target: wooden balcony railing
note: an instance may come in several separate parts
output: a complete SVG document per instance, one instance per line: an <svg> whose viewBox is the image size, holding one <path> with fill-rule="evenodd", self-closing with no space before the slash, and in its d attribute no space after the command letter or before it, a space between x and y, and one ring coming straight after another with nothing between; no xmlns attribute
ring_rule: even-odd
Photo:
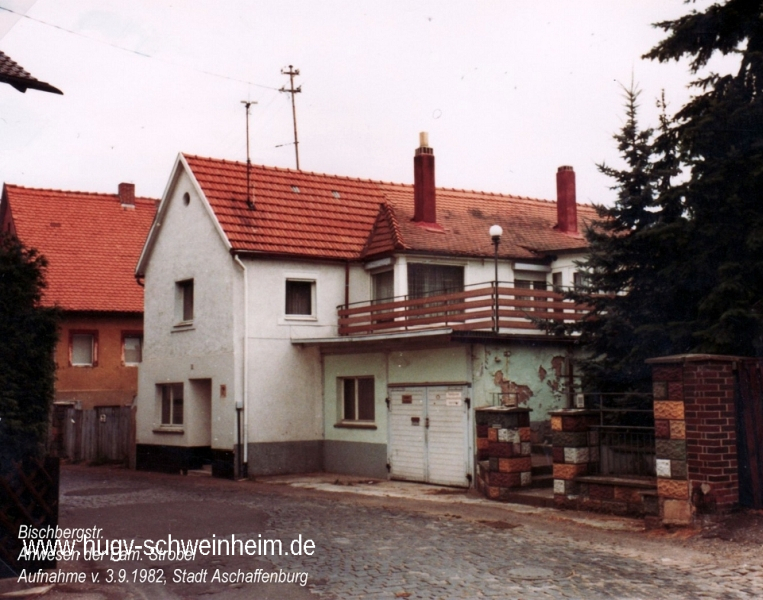
<svg viewBox="0 0 763 600"><path fill-rule="evenodd" d="M461 331L482 330L494 330L497 322L497 330L515 329L540 331L538 321L569 322L579 320L585 316L587 308L564 299L563 294L551 291L510 287L499 281L497 288L498 300L496 304L495 285L491 282L470 286L462 292L447 293L414 299L403 298L380 302L366 302L338 306L339 335L351 335L422 330L446 327Z"/></svg>

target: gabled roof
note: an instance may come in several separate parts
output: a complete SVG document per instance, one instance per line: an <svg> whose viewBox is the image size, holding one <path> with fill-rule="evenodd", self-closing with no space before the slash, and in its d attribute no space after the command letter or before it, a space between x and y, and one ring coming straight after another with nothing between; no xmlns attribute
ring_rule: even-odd
<svg viewBox="0 0 763 600"><path fill-rule="evenodd" d="M182 155L209 204L233 252L353 260L399 251L464 256L493 257L493 246L487 232L492 224L500 224L504 230L499 255L512 258L530 258L554 251L583 249L587 246L583 236L564 233L556 229L556 202L522 197L437 188L437 226L413 223L413 186L260 166L251 166L250 185L254 208L247 207L247 164L194 156ZM578 204L579 231L595 217L594 207Z"/></svg>
<svg viewBox="0 0 763 600"><path fill-rule="evenodd" d="M27 89L34 89L59 94L63 94L63 92L48 83L38 80L26 71L6 54L0 51L0 82L7 83L24 94Z"/></svg>
<svg viewBox="0 0 763 600"><path fill-rule="evenodd" d="M56 305L65 310L84 311L143 312L143 288L135 281L134 270L156 210L157 201L149 198L135 198L134 207L123 207L118 195L27 188L13 185L5 185L0 208L0 223L11 223L11 229L26 246L35 248L48 259L48 267L43 302L47 306Z"/></svg>

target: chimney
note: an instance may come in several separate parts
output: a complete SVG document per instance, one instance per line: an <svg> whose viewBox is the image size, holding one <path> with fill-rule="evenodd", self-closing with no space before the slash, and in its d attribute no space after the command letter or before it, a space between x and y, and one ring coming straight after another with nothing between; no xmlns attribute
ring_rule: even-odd
<svg viewBox="0 0 763 600"><path fill-rule="evenodd" d="M123 207L134 207L135 203L135 185L132 183L120 183L118 187L118 193L120 202Z"/></svg>
<svg viewBox="0 0 763 600"><path fill-rule="evenodd" d="M427 132L420 132L420 147L416 149L414 159L414 222L436 223L435 175L435 169L433 149L428 146L428 136Z"/></svg>
<svg viewBox="0 0 763 600"><path fill-rule="evenodd" d="M575 172L572 166L559 166L556 177L557 191L557 229L565 233L578 233L577 221L576 198Z"/></svg>

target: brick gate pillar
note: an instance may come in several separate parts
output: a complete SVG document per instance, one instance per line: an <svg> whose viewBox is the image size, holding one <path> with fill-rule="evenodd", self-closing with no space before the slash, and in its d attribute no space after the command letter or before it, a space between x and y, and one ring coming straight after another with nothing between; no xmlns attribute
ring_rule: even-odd
<svg viewBox="0 0 763 600"><path fill-rule="evenodd" d="M738 504L739 488L734 397L734 365L741 358L729 356L688 354L648 359L647 363L652 365L655 427L657 484L662 524L689 524L697 515L728 512Z"/></svg>

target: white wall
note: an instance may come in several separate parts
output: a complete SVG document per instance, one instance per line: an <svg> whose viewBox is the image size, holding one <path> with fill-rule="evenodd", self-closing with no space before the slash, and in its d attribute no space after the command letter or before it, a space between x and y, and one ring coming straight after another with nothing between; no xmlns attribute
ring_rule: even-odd
<svg viewBox="0 0 763 600"><path fill-rule="evenodd" d="M292 339L332 337L337 335L337 306L344 303L345 277L345 265L341 263L322 264L313 262L259 259L247 259L249 317L248 330L248 408L248 443L314 440L323 438L322 372L320 354L317 348L305 348L292 344ZM314 315L306 317L286 316L285 311L285 293L287 278L315 281Z"/></svg>
<svg viewBox="0 0 763 600"><path fill-rule="evenodd" d="M238 388L234 373L233 298L241 292L236 289L236 269L208 211L186 175L182 173L168 201L145 275L144 354L139 373L137 424L137 442L143 444L194 446L211 444L213 448L229 449L233 447L235 430L235 398ZM161 404L156 395L156 384L171 383L184 383L185 407L183 435L154 432L161 429ZM194 279L194 319L191 327L177 327L175 281ZM192 394L189 379L212 379L211 417L207 408L191 400ZM184 193L189 193L190 201L186 206L183 200Z"/></svg>

